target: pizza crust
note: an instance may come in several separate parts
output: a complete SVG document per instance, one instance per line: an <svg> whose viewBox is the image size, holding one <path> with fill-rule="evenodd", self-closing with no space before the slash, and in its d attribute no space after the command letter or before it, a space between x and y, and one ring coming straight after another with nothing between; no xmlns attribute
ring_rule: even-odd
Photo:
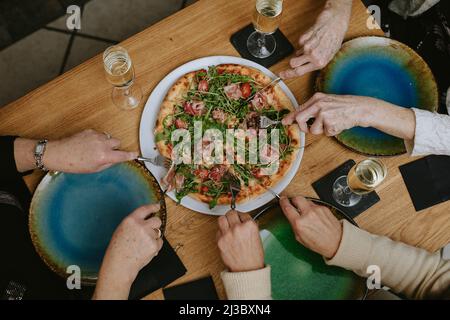
<svg viewBox="0 0 450 320"><path fill-rule="evenodd" d="M164 132L163 122L166 117L174 114L174 110L175 106L181 102L183 97L185 96L190 89L194 81L195 75L198 72L191 72L178 79L176 83L170 88L160 108L159 115L154 130L155 136L160 133ZM156 143L157 148L161 155L167 158L171 159L171 150L165 141L160 141Z"/></svg>
<svg viewBox="0 0 450 320"><path fill-rule="evenodd" d="M271 176L263 179L264 186L254 180L248 187L242 186L241 191L236 200L237 203L243 203L255 198L267 192L267 188L274 188L291 168L297 157L300 149L301 134L297 125L291 125L288 129L288 133L291 139L294 150L288 158L280 162L280 166L277 174ZM169 90L160 108L159 114L154 131L155 135L164 132L163 121L168 116L173 115L175 106L181 102L194 83L195 76L199 70L187 74L180 78L176 82ZM259 85L264 86L270 83L272 79L258 70L244 66L232 64L217 65L217 71L223 71L227 73L235 73L252 77ZM284 92L279 85L265 91L272 95L273 99L272 103L273 107L279 110L284 109L294 111L295 109L290 99ZM161 155L167 158L171 158L171 149L165 141L160 141L155 144ZM188 196L202 202L209 203L212 199L212 197L199 193L191 193ZM228 205L231 201L231 197L225 194L219 197L217 205Z"/></svg>

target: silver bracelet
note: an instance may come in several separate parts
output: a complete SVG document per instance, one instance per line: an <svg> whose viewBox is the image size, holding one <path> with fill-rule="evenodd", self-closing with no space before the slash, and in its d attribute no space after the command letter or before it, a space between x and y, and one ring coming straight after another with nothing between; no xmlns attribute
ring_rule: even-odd
<svg viewBox="0 0 450 320"><path fill-rule="evenodd" d="M35 148L34 156L35 158L35 162L36 168L46 172L49 170L44 166L43 161L44 153L45 153L48 140L40 140L37 144Z"/></svg>

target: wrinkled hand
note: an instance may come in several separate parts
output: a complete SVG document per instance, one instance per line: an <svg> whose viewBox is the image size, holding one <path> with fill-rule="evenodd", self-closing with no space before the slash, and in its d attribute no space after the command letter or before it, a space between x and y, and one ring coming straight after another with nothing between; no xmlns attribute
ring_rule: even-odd
<svg viewBox="0 0 450 320"><path fill-rule="evenodd" d="M108 139L107 135L103 133L99 133L93 130L85 130L70 137L49 142L43 160L45 166L50 170L71 173L92 173L101 171L117 163L133 160L137 158L138 153L134 152L127 152L119 150L121 144L119 140L114 138Z"/></svg>
<svg viewBox="0 0 450 320"><path fill-rule="evenodd" d="M132 284L140 270L145 266L156 256L163 246L163 242L158 231L161 226L161 221L158 217L147 218L160 210L160 204L149 205L139 208L123 220L114 233L111 239L107 250L105 254L99 274L99 279L97 283L94 299L127 299Z"/></svg>
<svg viewBox="0 0 450 320"><path fill-rule="evenodd" d="M106 253L105 257L109 262L113 261L115 265L121 268L123 272L134 278L140 270L152 260L158 253L162 247L163 243L158 230L161 226L161 220L155 216L145 221L152 213L157 213L160 209L160 204L144 206L136 210L123 221L116 230L113 235Z"/></svg>
<svg viewBox="0 0 450 320"><path fill-rule="evenodd" d="M240 213L233 211L229 211L226 215L219 218L218 245L223 262L231 272L242 272L258 270L264 268L264 253L257 225L248 214Z"/></svg>
<svg viewBox="0 0 450 320"><path fill-rule="evenodd" d="M319 206L310 201L302 197L296 197L290 200L284 197L280 201L281 207L284 213L291 225L295 234L297 241L313 251L329 259L334 257L339 247L342 236L342 225L332 213L329 209L323 206Z"/></svg>
<svg viewBox="0 0 450 320"><path fill-rule="evenodd" d="M333 58L340 49L348 28L351 12L352 0L329 0L325 8L319 16L314 25L304 34L299 39L300 50L297 51L297 57L291 59L290 63L291 69L281 72L279 76L285 79L299 77L310 72L324 68Z"/></svg>
<svg viewBox="0 0 450 320"><path fill-rule="evenodd" d="M315 135L324 134L328 136L334 136L347 129L357 126L367 127L371 125L373 116L372 111L379 109L386 104L385 102L374 98L366 97L333 95L317 93L302 106L299 111L293 112L285 117L282 121L284 125L289 125L296 121L300 127L301 131L308 133L310 132ZM312 118L316 119L309 129L307 123Z"/></svg>

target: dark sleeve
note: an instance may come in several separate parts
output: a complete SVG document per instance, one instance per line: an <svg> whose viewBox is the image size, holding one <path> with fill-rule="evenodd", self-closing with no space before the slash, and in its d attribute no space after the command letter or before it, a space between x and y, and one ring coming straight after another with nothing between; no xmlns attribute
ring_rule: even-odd
<svg viewBox="0 0 450 320"><path fill-rule="evenodd" d="M0 180L0 186L9 181L15 180L19 177L21 177L21 173L18 172L14 156L14 142L17 137L7 136L3 136L5 137L0 137L0 167L2 172Z"/></svg>
<svg viewBox="0 0 450 320"><path fill-rule="evenodd" d="M22 173L18 172L16 165L14 154L14 142L17 137L7 136L0 137L0 171L1 169L0 178L0 191L8 193L18 199L23 209L27 212L29 207L30 200L31 200L29 191L22 177Z"/></svg>

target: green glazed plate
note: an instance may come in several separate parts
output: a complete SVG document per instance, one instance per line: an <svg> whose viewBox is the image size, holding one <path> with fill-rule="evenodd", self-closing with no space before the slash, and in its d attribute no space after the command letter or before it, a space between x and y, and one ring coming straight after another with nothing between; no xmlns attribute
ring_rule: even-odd
<svg viewBox="0 0 450 320"><path fill-rule="evenodd" d="M273 298L277 300L347 300L364 299L367 293L366 282L352 272L341 268L326 265L322 257L306 248L297 242L289 223L282 212L278 204L274 204L257 218L261 231L261 235L265 252L265 263L271 266L272 292ZM328 206L339 219L346 219L355 224L351 218L346 217L344 213L334 207ZM325 204L321 202L317 204Z"/></svg>
<svg viewBox="0 0 450 320"><path fill-rule="evenodd" d="M438 107L438 90L433 74L423 59L409 47L399 42L384 37L362 37L346 42L330 64L322 71L317 80L317 87L318 91L332 94L366 96L377 98L405 108L418 108L435 112ZM403 140L383 133L373 128L356 127L345 131L336 137L339 142L351 149L360 153L377 156L391 156L405 153L406 151Z"/></svg>

